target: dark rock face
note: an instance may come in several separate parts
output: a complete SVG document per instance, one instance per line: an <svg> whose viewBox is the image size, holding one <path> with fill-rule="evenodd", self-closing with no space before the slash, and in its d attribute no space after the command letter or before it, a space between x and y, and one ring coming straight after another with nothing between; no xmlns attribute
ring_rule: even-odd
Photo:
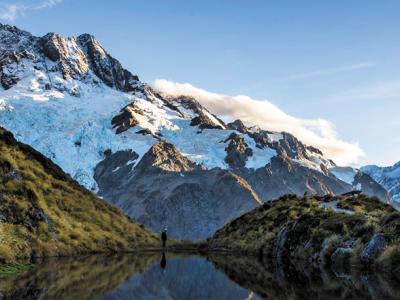
<svg viewBox="0 0 400 300"><path fill-rule="evenodd" d="M240 119L239 119L227 124L228 129L232 130L236 130L242 133L246 133L248 130L248 128L244 125Z"/></svg>
<svg viewBox="0 0 400 300"><path fill-rule="evenodd" d="M174 145L166 141L161 143L153 146L142 158L138 164L135 169L137 169L142 175L147 174L159 173L162 170L173 172L185 172L199 170L207 170L204 166L194 162L185 157L176 149ZM147 167L153 167L153 170L148 169L147 171Z"/></svg>
<svg viewBox="0 0 400 300"><path fill-rule="evenodd" d="M361 261L366 264L368 264L372 262L378 258L382 252L386 249L387 245L386 241L381 233L377 233L379 234L375 234L373 238L366 248L364 250L361 255Z"/></svg>
<svg viewBox="0 0 400 300"><path fill-rule="evenodd" d="M207 170L203 166L191 161L178 152L174 146L166 141L152 147L141 159L134 169L125 167L115 170L116 163L111 165L110 159L119 152L112 155L96 167L96 180L99 186L98 195L117 205L134 220L145 224L155 232L161 232L167 225L169 237L197 241L210 237L218 229L227 224L230 220L239 216L260 204L257 196L243 179L226 170L218 168ZM101 172L104 166L110 164L107 170L113 169L114 171ZM125 156L129 154L118 154L118 157ZM124 158L124 162L129 158Z"/></svg>
<svg viewBox="0 0 400 300"><path fill-rule="evenodd" d="M308 155L306 153L306 149L304 145L296 138L292 135L288 133L282 132L283 138L278 141L280 142L275 142L270 144L269 147L277 151L278 154L287 157L294 159L297 159L308 158Z"/></svg>
<svg viewBox="0 0 400 300"><path fill-rule="evenodd" d="M400 208L400 203L396 202L386 190L379 184L374 180L371 177L371 176L363 172L358 172L354 178L354 180L353 185L356 186L360 184L361 186L362 192L371 197L372 196L377 196L382 200L387 203L391 204L398 209Z"/></svg>
<svg viewBox="0 0 400 300"><path fill-rule="evenodd" d="M392 166L388 167L379 167L375 165L364 166L360 170L365 173L369 175L378 183L385 189L389 192L392 197L396 202L400 202L400 161Z"/></svg>
<svg viewBox="0 0 400 300"><path fill-rule="evenodd" d="M112 119L111 124L113 125L113 129L117 127L116 134L119 134L131 128L135 127L139 123L135 116L135 112L137 114L144 115L143 110L136 106L134 102L125 107L121 110L121 114L116 116Z"/></svg>
<svg viewBox="0 0 400 300"><path fill-rule="evenodd" d="M327 176L323 173L304 167L288 158L278 156L271 159L271 163L267 164L264 168L260 168L255 170L246 168L234 169L233 172L247 181L259 197L262 202L277 198L282 195L288 193L295 193L301 196L305 191L312 195L318 193L322 195L329 193L337 195L352 190L351 186L339 180L332 175Z"/></svg>
<svg viewBox="0 0 400 300"><path fill-rule="evenodd" d="M202 105L191 96L187 96L183 95L178 96L166 94L162 94L162 95L159 94L160 98L166 99L169 103L176 105L182 106L185 109L193 111L196 114L201 114L203 110L204 109Z"/></svg>
<svg viewBox="0 0 400 300"><path fill-rule="evenodd" d="M108 185L108 182L103 182L104 178L106 178L107 174L111 174L117 170L121 176L125 176L131 171L133 166L135 165L135 161L138 159L139 155L131 150L126 151L119 151L113 154L108 155L106 159L97 164L95 169L94 176L95 180L99 182L103 186L107 187L109 189L113 189L113 186Z"/></svg>
<svg viewBox="0 0 400 300"><path fill-rule="evenodd" d="M400 205L400 204L393 200L393 199L387 191L378 183L374 180L369 175L362 172L360 172L354 177L354 181L353 185L356 186L361 183L361 186L362 192L368 196L377 196L382 200L387 203L397 206L398 209Z"/></svg>
<svg viewBox="0 0 400 300"><path fill-rule="evenodd" d="M307 149L311 152L317 153L318 154L323 155L323 153L318 149L312 146L307 146L306 149Z"/></svg>
<svg viewBox="0 0 400 300"><path fill-rule="evenodd" d="M167 94L158 94L160 99L164 101L169 102L174 108L172 109L179 111L179 109L175 106L180 106L185 109L193 111L198 117L193 118L191 122L190 126L199 126L200 129L228 129L225 123L214 115L213 115L197 101L191 96L183 96L185 95L175 96ZM213 116L221 125L217 124L209 117L204 113L206 112Z"/></svg>
<svg viewBox="0 0 400 300"><path fill-rule="evenodd" d="M138 81L140 80L138 76L131 74L130 72L123 68L119 61L113 58L108 54L97 40L96 38L88 34L83 34L78 37L78 42L86 54L89 66L98 77L108 86L124 92L131 92L135 90Z"/></svg>
<svg viewBox="0 0 400 300"><path fill-rule="evenodd" d="M228 147L224 150L228 153L224 161L233 169L241 168L245 167L246 163L248 157L253 155L253 152L251 148L249 148L243 137L239 135L234 132L229 137L224 143L230 140Z"/></svg>

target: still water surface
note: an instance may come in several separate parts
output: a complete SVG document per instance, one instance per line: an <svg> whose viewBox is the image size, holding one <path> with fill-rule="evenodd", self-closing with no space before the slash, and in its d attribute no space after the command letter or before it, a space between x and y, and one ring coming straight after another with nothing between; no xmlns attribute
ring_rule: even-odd
<svg viewBox="0 0 400 300"><path fill-rule="evenodd" d="M261 261L254 257L241 257L222 255L175 254L177 253L148 253L117 255L101 255L81 257L36 260L37 268L13 278L0 279L0 299L71 299L75 300L98 299L105 300L152 299L230 299L234 300L287 299L400 299L400 282L380 275L349 271L325 269L306 263L302 264L290 262L282 264L267 260Z"/></svg>

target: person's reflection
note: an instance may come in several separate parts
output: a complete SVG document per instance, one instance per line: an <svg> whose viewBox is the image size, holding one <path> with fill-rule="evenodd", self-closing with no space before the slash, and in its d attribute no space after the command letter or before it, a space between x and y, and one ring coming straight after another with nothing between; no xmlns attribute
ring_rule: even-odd
<svg viewBox="0 0 400 300"><path fill-rule="evenodd" d="M163 251L163 254L162 259L160 264L161 268L161 270L162 268L165 275L166 273L166 263L165 254Z"/></svg>

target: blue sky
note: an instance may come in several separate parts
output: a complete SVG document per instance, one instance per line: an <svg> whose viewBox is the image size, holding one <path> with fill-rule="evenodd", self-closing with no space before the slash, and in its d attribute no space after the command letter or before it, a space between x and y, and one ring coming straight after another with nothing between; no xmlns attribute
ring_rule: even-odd
<svg viewBox="0 0 400 300"><path fill-rule="evenodd" d="M99 1L54 0L50 1L2 0L0 4L0 22L13 25L39 36L53 31L65 37L88 33L94 35L111 55L117 58L125 67L145 81L153 83L156 78L165 79L175 83L189 83L194 87L217 94L233 96L246 95L252 99L269 101L288 115L298 119L329 120L338 140L351 144L358 143L366 156L358 156L358 162L353 161L353 165L360 166L368 164L391 165L400 160L400 41L398 37L400 1L337 0L325 1L256 0L242 1L195 0Z"/></svg>

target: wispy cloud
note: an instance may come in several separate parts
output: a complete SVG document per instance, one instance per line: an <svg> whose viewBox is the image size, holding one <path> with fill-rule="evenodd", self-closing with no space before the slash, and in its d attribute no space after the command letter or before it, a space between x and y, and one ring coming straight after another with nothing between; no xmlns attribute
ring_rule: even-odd
<svg viewBox="0 0 400 300"><path fill-rule="evenodd" d="M0 2L0 19L12 22L16 20L19 15L23 15L28 10L37 10L45 8L51 7L63 1L61 0L43 0L41 1L36 1L24 2L16 3L13 1L12 5L8 2Z"/></svg>
<svg viewBox="0 0 400 300"><path fill-rule="evenodd" d="M340 165L346 165L358 162L359 157L365 156L364 151L359 147L358 143L349 143L340 139L334 128L334 124L327 120L319 118L317 119L302 119L293 117L287 114L269 101L261 101L252 99L246 95L230 96L213 93L195 87L188 83L182 84L169 81L162 79L156 79L153 85L153 89L163 92L180 95L192 95L203 105L213 113L227 120L241 119L248 126L255 125L259 125L262 129L276 131L283 131L291 133L308 145L312 145L318 148L328 157L332 159Z"/></svg>
<svg viewBox="0 0 400 300"><path fill-rule="evenodd" d="M365 86L358 87L338 94L331 97L332 102L339 102L355 100L374 100L385 99L389 98L400 97L400 79L391 81L383 82L379 82Z"/></svg>
<svg viewBox="0 0 400 300"><path fill-rule="evenodd" d="M16 18L18 13L23 13L24 9L24 7L17 4L10 4L2 2L0 2L0 19L6 20L9 21L14 21Z"/></svg>
<svg viewBox="0 0 400 300"><path fill-rule="evenodd" d="M293 80L298 79L304 78L321 75L331 74L345 72L363 68L376 66L372 63L358 63L360 64L345 65L337 67L319 70L318 70L311 72L299 74L296 74L280 80L281 81Z"/></svg>
<svg viewBox="0 0 400 300"><path fill-rule="evenodd" d="M319 76L338 73L351 71L364 68L376 66L374 63L370 62L364 62L366 63L348 64L331 68L316 70L317 71L296 74L283 78L275 80L258 82L253 84L246 88L240 91L243 92L247 92L258 89L270 84L274 84L288 81L300 79L307 78L315 76Z"/></svg>

